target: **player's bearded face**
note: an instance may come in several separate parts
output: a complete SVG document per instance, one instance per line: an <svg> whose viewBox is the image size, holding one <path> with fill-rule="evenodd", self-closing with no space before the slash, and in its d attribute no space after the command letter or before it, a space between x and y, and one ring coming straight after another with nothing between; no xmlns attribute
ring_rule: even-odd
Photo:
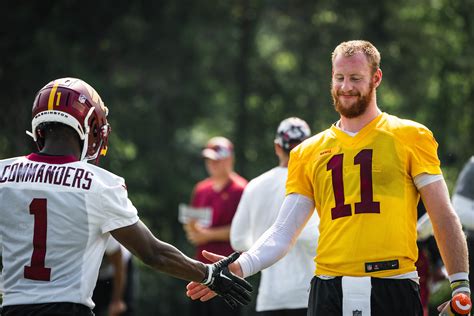
<svg viewBox="0 0 474 316"><path fill-rule="evenodd" d="M331 92L334 106L337 112L343 116L349 118L354 118L359 116L363 114L366 110L372 100L374 96L374 84L370 82L368 89L365 93L361 91L353 89L349 91L341 91L341 89L337 89L332 84ZM349 100L344 100L344 98L350 96Z"/></svg>

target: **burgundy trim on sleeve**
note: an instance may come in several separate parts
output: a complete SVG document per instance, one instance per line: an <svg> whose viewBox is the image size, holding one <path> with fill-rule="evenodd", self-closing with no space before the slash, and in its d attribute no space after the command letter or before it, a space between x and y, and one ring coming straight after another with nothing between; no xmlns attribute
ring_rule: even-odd
<svg viewBox="0 0 474 316"><path fill-rule="evenodd" d="M31 153L30 155L26 156L26 158L32 161L41 162L52 164L64 164L68 163L77 162L78 161L76 157L72 155L59 156L43 155L35 153Z"/></svg>

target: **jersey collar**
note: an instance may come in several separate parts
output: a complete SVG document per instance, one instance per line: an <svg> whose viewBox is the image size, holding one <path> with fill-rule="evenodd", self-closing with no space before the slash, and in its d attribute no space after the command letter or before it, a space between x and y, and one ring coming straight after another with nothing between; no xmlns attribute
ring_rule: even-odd
<svg viewBox="0 0 474 316"><path fill-rule="evenodd" d="M27 159L32 161L53 164L64 164L68 163L77 162L78 161L76 157L72 155L58 156L45 155L34 153L29 154L31 155L26 156Z"/></svg>
<svg viewBox="0 0 474 316"><path fill-rule="evenodd" d="M355 136L351 136L341 130L333 124L330 129L331 129L332 133L336 135L337 139L338 138L345 143L351 144L355 144L359 142L365 138L367 134L368 134L375 129L379 122L386 116L385 112L383 112L380 114L368 124L361 129Z"/></svg>

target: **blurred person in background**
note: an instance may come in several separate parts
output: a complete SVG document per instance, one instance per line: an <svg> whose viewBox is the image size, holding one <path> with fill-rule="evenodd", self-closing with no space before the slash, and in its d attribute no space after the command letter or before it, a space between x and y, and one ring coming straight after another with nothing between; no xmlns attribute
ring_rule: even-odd
<svg viewBox="0 0 474 316"><path fill-rule="evenodd" d="M292 149L310 136L310 128L306 122L296 117L291 117L282 121L277 128L274 144L275 154L278 158L278 165L249 182L244 191L232 223L230 237L232 247L238 251L246 252L273 223L277 217L285 196L285 184L287 179L289 154ZM258 314L264 316L306 316L307 312L310 282L314 274L314 264L313 259L316 250L318 234L318 226L319 220L315 212L296 241L295 245L286 256L276 263L262 271L258 293L256 307Z"/></svg>
<svg viewBox="0 0 474 316"><path fill-rule="evenodd" d="M190 204L192 208L201 209L208 208L211 213L210 225L202 226L198 221L191 221L183 225L188 241L196 247L195 258L200 261L207 263L211 262L202 255L202 251L205 250L225 256L230 255L233 251L230 242L230 226L247 181L234 171L234 151L232 142L224 137L218 136L210 139L202 151L202 155L209 177L196 184L193 191ZM208 302L192 301L191 315L196 316L240 315L240 308L230 309L221 298Z"/></svg>
<svg viewBox="0 0 474 316"><path fill-rule="evenodd" d="M121 244L122 255L122 259L125 270L126 271L125 276L125 284L123 296L123 301L125 302L126 308L125 312L122 313L121 316L134 316L136 312L136 299L138 296L138 292L139 288L138 279L139 278L137 269L134 262L132 253Z"/></svg>
<svg viewBox="0 0 474 316"><path fill-rule="evenodd" d="M107 316L130 315L132 307L132 302L126 301L125 297L126 289L131 286L130 282L132 277L128 275L129 270L128 265L132 255L113 238L110 238L107 244L106 250L100 266L97 283L93 293L92 299L96 305L93 310L96 316Z"/></svg>

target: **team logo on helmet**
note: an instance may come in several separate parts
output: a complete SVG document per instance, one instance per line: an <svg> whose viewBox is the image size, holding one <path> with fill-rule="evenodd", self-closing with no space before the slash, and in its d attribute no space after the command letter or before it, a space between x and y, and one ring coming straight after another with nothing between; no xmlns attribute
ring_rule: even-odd
<svg viewBox="0 0 474 316"><path fill-rule="evenodd" d="M78 99L79 102L81 103L85 103L87 99L87 97L85 95L81 94Z"/></svg>

